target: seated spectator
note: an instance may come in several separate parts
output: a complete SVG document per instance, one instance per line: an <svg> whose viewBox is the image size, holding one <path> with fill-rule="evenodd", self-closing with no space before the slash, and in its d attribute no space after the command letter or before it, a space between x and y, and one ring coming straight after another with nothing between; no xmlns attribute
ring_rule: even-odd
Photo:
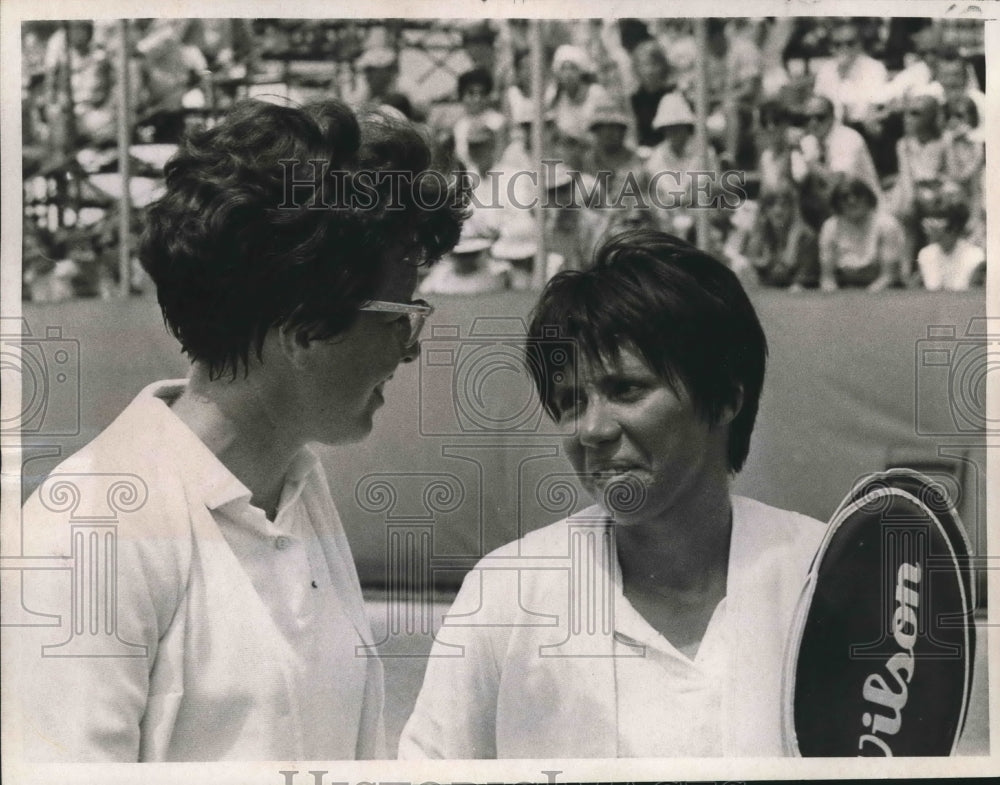
<svg viewBox="0 0 1000 785"><path fill-rule="evenodd" d="M769 100L760 105L758 122L757 145L759 156L758 167L762 191L776 189L783 183L791 179L791 155L792 147L789 134L790 122L788 109L781 100Z"/></svg>
<svg viewBox="0 0 1000 785"><path fill-rule="evenodd" d="M542 150L539 156L534 155L532 129L535 123L534 106L527 105L522 107L512 118L513 129L512 138L500 158L500 164L511 169L534 169L537 165L536 159L558 158L556 149L559 134L552 113L546 113L542 133Z"/></svg>
<svg viewBox="0 0 1000 785"><path fill-rule="evenodd" d="M797 192L792 184L788 182L762 191L760 198L758 215L743 252L753 268L760 284L767 287L799 289L817 287L819 282L819 254L816 234L804 221L798 208Z"/></svg>
<svg viewBox="0 0 1000 785"><path fill-rule="evenodd" d="M877 199L881 200L881 187L872 158L864 139L857 131L836 121L834 107L829 97L815 95L808 99L804 106L805 135L801 137L791 155L792 178L800 187L801 200L800 204L805 220L817 231L831 214L830 194L835 184L845 178L859 179L865 183Z"/></svg>
<svg viewBox="0 0 1000 785"><path fill-rule="evenodd" d="M511 289L524 290L531 288L537 250L537 235L535 223L531 213L526 210L515 210L501 225L499 236L491 248L492 259L508 264Z"/></svg>
<svg viewBox="0 0 1000 785"><path fill-rule="evenodd" d="M930 242L917 255L917 280L926 290L942 290L959 291L968 289L973 286L981 286L985 284L986 258L983 249L962 236L969 218L969 207L961 202L943 205L922 219L923 230Z"/></svg>
<svg viewBox="0 0 1000 785"><path fill-rule="evenodd" d="M524 130L517 125L517 118L531 117L534 111L531 93L532 79L530 50L522 49L515 52L513 56L513 79L503 92L502 101L502 107L505 117L512 123L511 134L511 139L515 140Z"/></svg>
<svg viewBox="0 0 1000 785"><path fill-rule="evenodd" d="M497 66L497 55L495 44L497 33L487 18L463 24L461 31L462 49L472 63L475 69L485 69L492 77Z"/></svg>
<svg viewBox="0 0 1000 785"><path fill-rule="evenodd" d="M663 18L653 20L653 35L667 59L675 89L686 95L693 89L696 79L697 66L700 55L698 43L694 35L692 20L681 18Z"/></svg>
<svg viewBox="0 0 1000 785"><path fill-rule="evenodd" d="M493 91L493 77L485 68L475 68L460 75L458 79L458 96L463 108L463 113L454 124L454 132L457 154L462 161L469 163L468 134L470 125L476 123L484 125L491 129L496 136L501 149L505 146L505 119L502 114L489 106L489 98Z"/></svg>
<svg viewBox="0 0 1000 785"><path fill-rule="evenodd" d="M49 115L49 140L55 149L67 152L75 149L78 144L105 144L114 141L116 130L112 64L103 48L94 42L94 23L87 20L71 21L51 35L47 44L45 54L45 94ZM65 85L69 82L70 94L66 94Z"/></svg>
<svg viewBox="0 0 1000 785"><path fill-rule="evenodd" d="M817 69L813 92L830 99L834 106L837 120L861 132L882 164L883 147L880 143L875 111L882 98L888 78L887 70L882 63L864 52L858 27L850 18L839 19L830 31L830 46L833 57ZM891 153L891 147L886 152Z"/></svg>
<svg viewBox="0 0 1000 785"><path fill-rule="evenodd" d="M135 51L141 56L143 91L139 109L142 124L151 129L151 140L163 143L177 143L185 129L184 111L198 109L205 106L207 98L199 83L208 63L205 56L198 47L184 42L187 20L159 18L141 28Z"/></svg>
<svg viewBox="0 0 1000 785"><path fill-rule="evenodd" d="M645 164L655 194L651 194L661 209L660 223L663 230L685 238L693 228L694 219L691 209L695 201L696 185L691 172L706 171L713 172L719 170L714 150L709 146L707 150L707 161L703 162L694 141L695 117L686 100L678 93L669 93L662 98L653 122L654 128L661 129L664 139L654 150Z"/></svg>
<svg viewBox="0 0 1000 785"><path fill-rule="evenodd" d="M910 34L911 44L910 49L901 55L905 65L885 85L878 100L873 104L873 116L870 126L878 141L879 153L885 157L884 161L876 163L882 176L898 173L899 164L895 154L896 143L904 134L903 114L908 103L922 96L931 96L941 104L944 100L944 91L934 80L938 49L940 45L941 31L936 25L931 24L920 28ZM886 44L892 48L892 41Z"/></svg>
<svg viewBox="0 0 1000 785"><path fill-rule="evenodd" d="M553 56L552 71L555 82L549 89L545 104L552 114L557 128L561 133L567 133L577 138L586 138L589 119L597 103L605 103L610 99L607 91L593 80L593 68L585 52L577 46L563 45L558 48Z"/></svg>
<svg viewBox="0 0 1000 785"><path fill-rule="evenodd" d="M562 270L581 270L589 267L596 244L603 227L603 222L599 213L582 205L578 187L568 168L560 162L553 166L545 166L541 172L546 191L542 205L545 210L545 247L547 254L546 278Z"/></svg>
<svg viewBox="0 0 1000 785"><path fill-rule="evenodd" d="M478 220L475 212L464 222L459 242L443 260L432 268L419 287L420 294L476 294L491 293L508 289L511 285L509 264L492 259L489 254L489 250L496 236L484 223Z"/></svg>
<svg viewBox="0 0 1000 785"><path fill-rule="evenodd" d="M963 96L971 98L975 104L978 123L971 128L975 135L984 139L986 110L986 96L976 83L975 76L969 64L954 47L943 46L938 50L935 72L936 83L942 88L944 104L949 105L956 99Z"/></svg>
<svg viewBox="0 0 1000 785"><path fill-rule="evenodd" d="M969 203L976 208L981 207L983 202L983 178L985 162L985 145L983 136L976 130L980 126L978 112L974 100L967 95L959 95L952 98L945 106L946 126L943 135L945 154L945 171L948 179L962 185Z"/></svg>
<svg viewBox="0 0 1000 785"><path fill-rule="evenodd" d="M825 292L844 287L864 287L871 291L879 291L897 282L906 240L902 228L892 216L880 208L875 194L864 181L856 178L847 178L834 187L830 198L833 215L824 222L819 237L820 267L820 285Z"/></svg>
<svg viewBox="0 0 1000 785"><path fill-rule="evenodd" d="M941 33L938 27L931 25L919 29L912 34L912 51L904 54L905 66L886 83L876 106L888 113L902 110L908 99L921 95L932 95L940 101L944 101L944 92L940 85L935 82L935 71L937 63L937 52L941 45Z"/></svg>
<svg viewBox="0 0 1000 785"><path fill-rule="evenodd" d="M632 189L638 189L645 199L647 193L648 179L645 174L643 162L636 152L624 143L628 129L628 119L623 111L613 104L608 103L596 106L590 121L590 129L593 139L593 144L584 160L583 171L596 175L603 191L601 204L605 206L617 203L630 177L635 181Z"/></svg>
<svg viewBox="0 0 1000 785"><path fill-rule="evenodd" d="M591 135L587 132L580 133L575 130L570 131L556 129L552 137L553 141L554 159L562 162L572 171L583 173L583 177L589 192L595 181L595 172L591 170Z"/></svg>
<svg viewBox="0 0 1000 785"><path fill-rule="evenodd" d="M946 172L945 145L938 122L939 108L937 100L931 96L925 95L911 99L905 104L904 123L904 136L897 142L896 153L899 166L899 172L892 190L887 196L887 207L900 222L906 232L908 246L904 251L904 260L911 260L922 241L917 191L921 184L938 182ZM902 271L904 281L908 276L908 269Z"/></svg>
<svg viewBox="0 0 1000 785"><path fill-rule="evenodd" d="M492 128L484 123L473 121L466 130L466 157L462 162L469 173L475 175L472 184L476 197L482 205L492 204L496 201L492 197L493 186L490 180L490 172L495 170L499 153L497 134Z"/></svg>
<svg viewBox="0 0 1000 785"><path fill-rule="evenodd" d="M760 50L751 37L738 30L735 19L707 18L706 23L707 50L703 54L706 60L708 103L709 117L707 121L709 135L714 144L718 145L723 158L742 168L752 168L756 161L753 136L747 132L752 126L752 121L761 90L763 70L763 62Z"/></svg>
<svg viewBox="0 0 1000 785"><path fill-rule="evenodd" d="M355 68L362 73L363 78L361 83L346 87L343 92L345 102L353 106L369 105L374 106L388 105L398 109L409 118L418 122L423 121L425 114L422 110L415 108L411 99L398 89L397 83L399 74L398 55L393 49L383 45L376 45L368 47L355 63Z"/></svg>
<svg viewBox="0 0 1000 785"><path fill-rule="evenodd" d="M656 41L648 40L637 45L631 56L632 68L639 86L630 96L630 102L635 124L637 144L641 147L651 148L662 142L662 134L652 126L661 98L675 89L670 80L670 68L663 50Z"/></svg>

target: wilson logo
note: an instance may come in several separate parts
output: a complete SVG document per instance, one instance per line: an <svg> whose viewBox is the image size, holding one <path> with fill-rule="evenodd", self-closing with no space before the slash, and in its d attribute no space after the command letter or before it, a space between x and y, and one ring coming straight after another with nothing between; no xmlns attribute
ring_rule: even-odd
<svg viewBox="0 0 1000 785"><path fill-rule="evenodd" d="M872 709L862 715L862 724L871 731L860 736L857 749L864 751L866 744L878 748L883 756L889 757L893 755L888 739L898 733L902 723L902 711L908 701L908 687L913 677L915 661L913 651L916 641L918 622L919 594L921 571L919 565L904 563L898 569L895 593L895 608L892 620L893 638L901 650L892 655L885 664L884 671L871 674L866 678L862 690L863 699L872 705ZM892 678L893 684L888 683L884 675L886 671Z"/></svg>

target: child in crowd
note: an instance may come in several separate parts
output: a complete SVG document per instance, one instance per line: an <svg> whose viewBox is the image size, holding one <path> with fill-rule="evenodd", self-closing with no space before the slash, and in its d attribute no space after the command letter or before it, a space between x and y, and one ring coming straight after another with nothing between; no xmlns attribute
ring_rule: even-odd
<svg viewBox="0 0 1000 785"><path fill-rule="evenodd" d="M944 290L959 291L968 289L973 286L981 286L985 284L986 258L983 249L962 236L969 218L969 207L963 202L950 202L939 206L922 219L922 228L930 243L921 249L917 257L916 279L926 290Z"/></svg>

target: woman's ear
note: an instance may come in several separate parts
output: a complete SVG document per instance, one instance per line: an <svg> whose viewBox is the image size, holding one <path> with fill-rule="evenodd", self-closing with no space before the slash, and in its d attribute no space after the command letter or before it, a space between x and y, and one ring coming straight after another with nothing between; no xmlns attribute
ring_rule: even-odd
<svg viewBox="0 0 1000 785"><path fill-rule="evenodd" d="M716 424L718 426L725 426L730 424L736 417L742 409L744 394L743 385L737 385L735 389L731 402L727 404L721 409Z"/></svg>
<svg viewBox="0 0 1000 785"><path fill-rule="evenodd" d="M310 347L313 343L301 327L284 324L271 328L268 338L288 364L297 369L303 368L307 361Z"/></svg>

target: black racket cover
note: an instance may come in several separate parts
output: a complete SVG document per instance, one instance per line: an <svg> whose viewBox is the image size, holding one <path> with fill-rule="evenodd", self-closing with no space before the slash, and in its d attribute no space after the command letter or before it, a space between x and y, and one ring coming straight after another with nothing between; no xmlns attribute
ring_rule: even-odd
<svg viewBox="0 0 1000 785"><path fill-rule="evenodd" d="M783 696L785 746L787 754L803 756L945 756L953 753L962 732L970 694L975 643L973 575L968 541L957 514L941 486L911 469L895 469L869 476L855 486L834 515L810 569L788 641Z"/></svg>

